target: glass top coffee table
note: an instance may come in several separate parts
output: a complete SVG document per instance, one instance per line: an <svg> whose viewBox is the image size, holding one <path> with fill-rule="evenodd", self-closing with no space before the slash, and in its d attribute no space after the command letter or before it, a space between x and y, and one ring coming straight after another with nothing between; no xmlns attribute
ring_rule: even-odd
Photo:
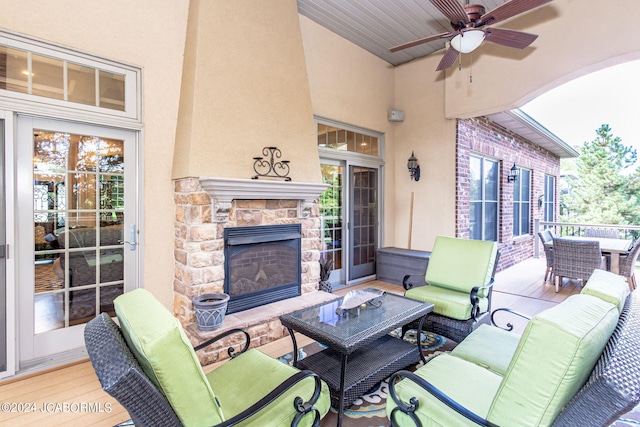
<svg viewBox="0 0 640 427"><path fill-rule="evenodd" d="M283 315L280 320L290 333L294 349L294 363L297 368L313 370L326 382L330 389L332 405L338 408L338 426L340 426L345 408L382 380L398 370L424 359L419 342L415 345L389 335L391 331L413 321L420 319L419 326L421 328L426 315L433 310L433 305L401 296L372 289L367 289L373 293L384 294L352 309L347 300L355 301L347 296L330 302L324 303ZM314 339L329 348L298 361L298 351L294 331Z"/></svg>

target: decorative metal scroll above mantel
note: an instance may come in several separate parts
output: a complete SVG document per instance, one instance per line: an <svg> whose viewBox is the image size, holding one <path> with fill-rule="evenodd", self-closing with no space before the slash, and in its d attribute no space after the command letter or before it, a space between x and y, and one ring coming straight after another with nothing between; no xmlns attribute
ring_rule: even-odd
<svg viewBox="0 0 640 427"><path fill-rule="evenodd" d="M291 181L291 178L288 176L290 171L289 164L290 160L285 160L275 161L283 156L281 152L277 147L264 147L262 151L263 157L254 157L254 163L253 168L257 175L253 176L252 179L259 179L260 177L277 178L283 179L286 181Z"/></svg>

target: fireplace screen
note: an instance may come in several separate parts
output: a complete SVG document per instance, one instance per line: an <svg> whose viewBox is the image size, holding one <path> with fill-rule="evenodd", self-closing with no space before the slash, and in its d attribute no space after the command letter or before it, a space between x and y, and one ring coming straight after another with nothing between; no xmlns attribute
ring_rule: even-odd
<svg viewBox="0 0 640 427"><path fill-rule="evenodd" d="M280 300L300 295L301 259L301 224L280 225L226 228L224 233L225 249L225 292L231 296L226 313L233 313Z"/></svg>

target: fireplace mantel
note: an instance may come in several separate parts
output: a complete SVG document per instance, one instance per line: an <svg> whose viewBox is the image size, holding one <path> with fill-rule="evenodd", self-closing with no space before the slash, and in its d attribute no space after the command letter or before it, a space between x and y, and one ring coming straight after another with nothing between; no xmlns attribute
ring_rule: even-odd
<svg viewBox="0 0 640 427"><path fill-rule="evenodd" d="M227 222L232 200L268 200L272 199L281 200L298 200L298 216L302 218L308 217L314 201L328 186L328 184L308 183L278 181L228 178L199 177L201 187L207 192L212 201L213 217L214 222Z"/></svg>

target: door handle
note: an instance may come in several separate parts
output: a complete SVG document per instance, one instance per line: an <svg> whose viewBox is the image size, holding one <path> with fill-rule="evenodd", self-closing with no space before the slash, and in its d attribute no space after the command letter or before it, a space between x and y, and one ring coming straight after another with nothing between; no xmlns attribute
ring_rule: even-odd
<svg viewBox="0 0 640 427"><path fill-rule="evenodd" d="M119 244L125 244L125 243L130 245L129 250L133 252L136 248L137 243L136 240L136 227L133 223L130 227L130 232L129 241L125 241L121 240L118 241Z"/></svg>

